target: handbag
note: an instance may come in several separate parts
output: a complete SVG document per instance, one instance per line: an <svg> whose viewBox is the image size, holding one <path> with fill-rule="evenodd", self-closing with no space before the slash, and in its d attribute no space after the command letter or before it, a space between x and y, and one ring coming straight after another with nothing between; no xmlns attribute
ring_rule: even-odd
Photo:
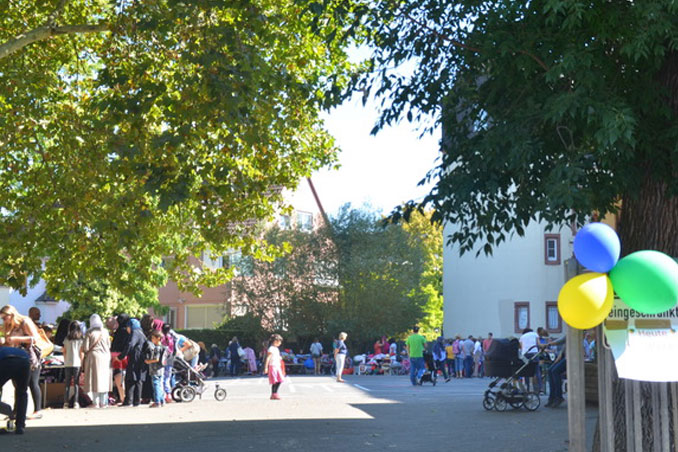
<svg viewBox="0 0 678 452"><path fill-rule="evenodd" d="M50 355L54 349L54 345L47 337L45 332L42 328L38 328L38 337L35 341L35 346L39 349L40 353L40 358L43 359Z"/></svg>
<svg viewBox="0 0 678 452"><path fill-rule="evenodd" d="M247 355L244 351L242 347L239 346L237 350L238 355L241 359L245 359Z"/></svg>

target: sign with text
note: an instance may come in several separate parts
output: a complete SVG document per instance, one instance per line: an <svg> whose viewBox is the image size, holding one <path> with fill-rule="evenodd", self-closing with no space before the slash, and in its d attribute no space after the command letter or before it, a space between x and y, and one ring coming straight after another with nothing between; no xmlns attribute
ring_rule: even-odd
<svg viewBox="0 0 678 452"><path fill-rule="evenodd" d="M603 326L604 332L613 354L619 377L633 380L659 382L669 382L678 381L678 361L673 357L678 356L678 307L662 313L653 315L640 313L630 308L619 298L615 298L614 306Z"/></svg>

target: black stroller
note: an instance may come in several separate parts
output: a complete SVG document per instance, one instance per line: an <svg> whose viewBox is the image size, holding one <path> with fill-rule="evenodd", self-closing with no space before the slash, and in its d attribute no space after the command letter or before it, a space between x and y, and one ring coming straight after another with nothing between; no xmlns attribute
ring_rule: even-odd
<svg viewBox="0 0 678 452"><path fill-rule="evenodd" d="M424 382L428 382L435 386L437 382L437 371L433 359L433 354L427 351L424 351L423 356L425 364L425 372L419 380L419 385L423 385Z"/></svg>
<svg viewBox="0 0 678 452"><path fill-rule="evenodd" d="M520 378L525 377L530 378L534 376L537 364L541 353L536 350L527 361L521 359L519 352L519 343L517 339L494 339L485 355L485 375L491 377L497 377L489 386L484 395L483 406L486 410L504 411L510 406L516 409L523 407L530 411L538 410L541 402L538 394L526 390ZM494 389L499 386L498 390Z"/></svg>
<svg viewBox="0 0 678 452"><path fill-rule="evenodd" d="M191 402L195 399L196 395L201 398L203 393L207 390L207 386L204 376L199 372L192 368L189 363L179 356L175 356L173 362L173 367L172 371L175 379L175 383L171 392L172 399L177 402ZM215 384L214 398L218 401L222 401L226 399L227 393L225 389L219 387L219 384Z"/></svg>

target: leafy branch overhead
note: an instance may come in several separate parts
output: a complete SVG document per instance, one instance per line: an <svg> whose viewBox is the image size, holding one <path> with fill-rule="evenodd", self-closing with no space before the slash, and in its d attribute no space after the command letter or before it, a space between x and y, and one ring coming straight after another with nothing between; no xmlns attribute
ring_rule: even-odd
<svg viewBox="0 0 678 452"><path fill-rule="evenodd" d="M487 253L514 233L521 234L531 220L544 220L551 225L582 221L593 212L617 212L621 200L626 218L621 224L621 233L638 236L623 240L630 250L651 247L678 256L677 226L673 220L678 209L678 62L678 4L671 0L659 0L650 2L547 0L525 2L504 0L472 1L336 0L322 3L321 13L334 12L333 21L327 23L343 39L359 39L375 49L362 76L356 78L353 88L380 99L383 107L375 132L387 125L405 119L414 121L431 116L443 131L441 159L425 178L436 185L424 200L392 213L397 220L407 211L421 207L434 208L436 220L456 224L450 238L462 253L478 248ZM659 235L646 226L648 215L661 223ZM411 71L393 70L407 62L413 67ZM653 238L657 243L643 243L642 237Z"/></svg>
<svg viewBox="0 0 678 452"><path fill-rule="evenodd" d="M198 284L217 284L232 276L225 270L199 270L190 265L188 258L206 252L220 255L234 247L261 258L276 253L258 241L257 221L271 218L282 199L281 188L292 188L315 169L335 162L336 147L318 117L320 110L338 99L324 92L341 92L352 70L338 44L328 43L311 33L301 7L292 2L267 0L220 2L160 0L151 1L67 0L18 3L0 0L0 188L0 283L23 289L29 277L45 276L50 293L56 296L77 284L96 280L125 297L147 292L148 286L159 287L171 276L187 289L198 290Z"/></svg>

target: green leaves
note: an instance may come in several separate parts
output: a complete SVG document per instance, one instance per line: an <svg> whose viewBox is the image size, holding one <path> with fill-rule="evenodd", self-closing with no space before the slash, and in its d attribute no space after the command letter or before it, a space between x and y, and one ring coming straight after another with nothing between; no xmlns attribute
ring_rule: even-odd
<svg viewBox="0 0 678 452"><path fill-rule="evenodd" d="M372 2L360 20L369 43L374 49L369 68L355 82L355 90L369 91L382 101L383 110L373 132L402 119L432 118L443 131L440 164L425 177L437 184L424 200L396 210L391 217L397 219L414 207L434 209L434 219L457 225L450 238L462 253L474 250L488 254L512 232L521 233L530 221L538 219L554 224L584 221L594 210L601 215L617 211L620 199L635 194L641 180L648 178L666 186L669 194L678 190L675 161L671 157L678 128L678 94L675 89L678 26L674 2L667 0L648 2L626 2L550 0L537 2L484 1L400 2ZM408 60L415 68L395 77L391 68ZM365 4L354 0L354 9Z"/></svg>
<svg viewBox="0 0 678 452"><path fill-rule="evenodd" d="M336 147L319 120L319 110L331 100L323 94L329 80L341 89L351 70L340 47L311 33L299 7L290 1L216 2L157 1L116 4L101 0L72 0L59 16L59 25L108 21L110 32L65 35L37 42L0 61L0 266L0 283L21 287L27 275L44 275L55 297L74 284L102 284L122 297L146 296L148 286L161 287L169 276L183 288L198 291L201 284L220 284L230 276L225 272L196 272L188 259L207 249L220 253L232 248L251 254L271 254L252 225L271 218L282 201L281 188L291 188L314 170L336 161ZM11 6L0 20L0 43L41 24L51 10L43 2L23 11ZM72 291L73 301L88 302ZM160 267L162 257L174 256Z"/></svg>

